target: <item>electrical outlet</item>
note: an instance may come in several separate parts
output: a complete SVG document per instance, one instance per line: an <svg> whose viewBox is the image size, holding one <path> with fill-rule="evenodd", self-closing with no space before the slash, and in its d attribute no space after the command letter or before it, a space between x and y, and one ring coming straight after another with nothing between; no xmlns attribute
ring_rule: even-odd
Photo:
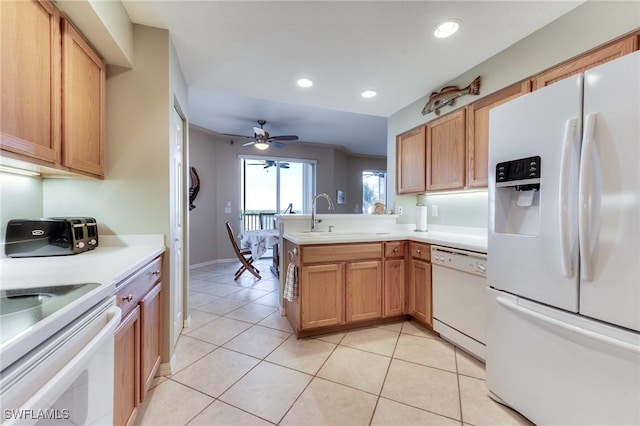
<svg viewBox="0 0 640 426"><path fill-rule="evenodd" d="M402 215L403 213L403 206L399 206L398 205L397 210L398 215Z"/></svg>
<svg viewBox="0 0 640 426"><path fill-rule="evenodd" d="M437 217L438 215L438 206L436 205L432 205L432 207L431 212L433 217Z"/></svg>
<svg viewBox="0 0 640 426"><path fill-rule="evenodd" d="M232 211L231 207L225 207L225 214L230 214Z"/></svg>

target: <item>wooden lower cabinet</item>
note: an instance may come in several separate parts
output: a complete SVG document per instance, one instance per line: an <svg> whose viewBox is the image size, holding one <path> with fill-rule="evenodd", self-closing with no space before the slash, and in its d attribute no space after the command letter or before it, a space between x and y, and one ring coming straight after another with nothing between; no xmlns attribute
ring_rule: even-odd
<svg viewBox="0 0 640 426"><path fill-rule="evenodd" d="M384 271L383 294L383 309L382 316L386 318L406 314L406 275L406 258L408 251L408 241L392 241L384 243Z"/></svg>
<svg viewBox="0 0 640 426"><path fill-rule="evenodd" d="M139 370L140 360L140 309L136 306L121 322L115 332L115 353L114 406L114 425L130 425L134 422L140 402Z"/></svg>
<svg viewBox="0 0 640 426"><path fill-rule="evenodd" d="M382 317L382 263L379 259L374 261L355 262L346 264L346 322L358 321L378 318Z"/></svg>
<svg viewBox="0 0 640 426"><path fill-rule="evenodd" d="M425 261L413 259L411 261L410 286L410 305L409 314L418 320L432 327L431 279L431 264Z"/></svg>
<svg viewBox="0 0 640 426"><path fill-rule="evenodd" d="M406 261L403 259L386 259L384 265L384 296L383 317L389 317L406 314L405 304Z"/></svg>
<svg viewBox="0 0 640 426"><path fill-rule="evenodd" d="M373 324L403 319L408 314L412 315L421 323L432 326L430 244L402 241L393 241L370 243L350 243L327 245L297 245L285 240L284 251L300 253L294 260L299 269L299 296L285 302L286 315L298 338L326 332L347 329L352 326Z"/></svg>
<svg viewBox="0 0 640 426"><path fill-rule="evenodd" d="M430 245L424 243L410 242L410 254L411 258L410 263L409 286L409 314L419 321L428 326L432 327L432 287L431 280Z"/></svg>
<svg viewBox="0 0 640 426"><path fill-rule="evenodd" d="M116 302L122 311L123 319L115 332L114 395L114 425L118 426L134 424L138 409L148 390L160 364L162 347L162 285L161 280L162 258L158 257L143 267L116 286Z"/></svg>
<svg viewBox="0 0 640 426"><path fill-rule="evenodd" d="M302 267L300 277L301 319L301 329L306 329L340 324L344 322L344 264L322 264Z"/></svg>
<svg viewBox="0 0 640 426"><path fill-rule="evenodd" d="M141 395L141 401L145 397L161 361L162 323L162 310L161 283L159 283L140 301L141 323L141 376L142 380Z"/></svg>

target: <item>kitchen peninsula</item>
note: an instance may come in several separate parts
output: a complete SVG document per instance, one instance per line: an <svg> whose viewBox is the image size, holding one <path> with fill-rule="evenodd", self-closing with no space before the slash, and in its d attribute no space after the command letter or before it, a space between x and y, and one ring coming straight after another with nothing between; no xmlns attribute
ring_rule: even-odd
<svg viewBox="0 0 640 426"><path fill-rule="evenodd" d="M284 301L286 315L298 338L380 323L397 321L410 316L425 326L432 328L432 309L430 247L434 244L486 254L487 237L484 229L461 227L431 226L429 232L416 232L413 225L396 225L397 215L318 215L323 221L319 232L308 232L308 215L298 215L294 218L281 216L279 220L283 234L282 270L286 271L289 264L293 263L298 269L299 296ZM286 274L282 275L282 284L286 283Z"/></svg>

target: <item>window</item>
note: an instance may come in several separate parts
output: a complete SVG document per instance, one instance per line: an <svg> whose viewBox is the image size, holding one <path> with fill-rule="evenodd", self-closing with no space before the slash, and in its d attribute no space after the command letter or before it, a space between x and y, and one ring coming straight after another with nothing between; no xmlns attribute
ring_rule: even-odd
<svg viewBox="0 0 640 426"><path fill-rule="evenodd" d="M241 225L243 230L266 229L273 228L274 224L275 214L284 213L291 213L304 214L310 212L310 201L315 188L315 161L311 160L290 159L256 156L240 156L242 174L241 179Z"/></svg>
<svg viewBox="0 0 640 426"><path fill-rule="evenodd" d="M363 204L362 202L363 213L371 213L373 209L373 202L380 200L386 205L386 171L381 171L365 170L362 172L363 192Z"/></svg>

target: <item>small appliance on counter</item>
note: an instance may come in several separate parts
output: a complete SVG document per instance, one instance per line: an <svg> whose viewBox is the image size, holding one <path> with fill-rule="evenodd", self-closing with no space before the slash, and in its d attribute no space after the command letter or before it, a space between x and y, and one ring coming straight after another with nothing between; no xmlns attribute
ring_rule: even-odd
<svg viewBox="0 0 640 426"><path fill-rule="evenodd" d="M57 217L53 218L31 219L12 219L7 224L5 240L5 254L9 257L33 257L70 255L92 250L98 246L98 230L95 218L87 217Z"/></svg>

